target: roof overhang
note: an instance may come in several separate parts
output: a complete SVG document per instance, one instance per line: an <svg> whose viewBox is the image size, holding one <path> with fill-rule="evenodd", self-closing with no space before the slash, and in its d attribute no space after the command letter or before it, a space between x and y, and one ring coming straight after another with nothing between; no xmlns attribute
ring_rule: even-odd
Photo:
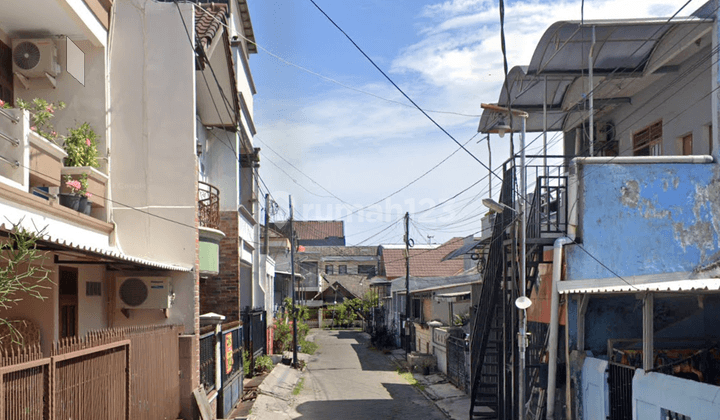
<svg viewBox="0 0 720 420"><path fill-rule="evenodd" d="M587 21L560 21L550 26L539 41L529 65L513 67L507 77L507 86L503 84L497 105L527 112L526 132L555 131L571 128L584 121L588 77L590 63L588 51L593 50L594 106L598 112L628 102L630 97L668 72L677 71L678 64L709 45L714 21L710 18L693 16L668 19L646 19ZM504 113L487 109L482 112L478 132L491 133ZM513 118L512 131L521 131L522 118ZM593 31L596 39L593 45Z"/></svg>
<svg viewBox="0 0 720 420"><path fill-rule="evenodd" d="M714 272L711 277L693 278L693 273L668 273L670 274L634 276L623 278L616 277L612 278L564 281L558 282L557 288L560 294L611 294L656 292L660 293L667 292L691 292L696 293L720 291L720 278L716 277Z"/></svg>

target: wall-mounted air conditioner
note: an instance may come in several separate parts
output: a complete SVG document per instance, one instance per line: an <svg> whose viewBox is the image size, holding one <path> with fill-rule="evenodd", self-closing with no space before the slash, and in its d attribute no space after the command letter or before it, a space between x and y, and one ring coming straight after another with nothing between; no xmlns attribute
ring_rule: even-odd
<svg viewBox="0 0 720 420"><path fill-rule="evenodd" d="M13 72L29 79L38 78L44 78L48 76L57 77L61 70L58 61L57 48L54 39L15 39L12 44L13 50L12 54L13 64Z"/></svg>
<svg viewBox="0 0 720 420"><path fill-rule="evenodd" d="M117 307L125 309L168 309L171 305L171 297L170 282L168 277L148 277L135 276L131 277L118 277L116 282L117 286Z"/></svg>

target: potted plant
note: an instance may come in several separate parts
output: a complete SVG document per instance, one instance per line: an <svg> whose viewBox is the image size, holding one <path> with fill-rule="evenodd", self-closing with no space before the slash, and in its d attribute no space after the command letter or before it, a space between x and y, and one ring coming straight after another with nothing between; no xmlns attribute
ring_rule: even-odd
<svg viewBox="0 0 720 420"><path fill-rule="evenodd" d="M87 183L86 191L101 198L93 203L100 207L104 207L104 199L107 182L107 176L99 171L98 154L97 146L99 137L88 123L86 122L74 128L69 130L69 134L65 137L63 146L67 154L64 162L65 166L62 170L63 176L68 176L76 180L82 181L83 176Z"/></svg>
<svg viewBox="0 0 720 420"><path fill-rule="evenodd" d="M58 194L60 204L85 214L89 214L91 210L91 203L89 200L92 194L87 192L88 182L87 176L83 174L77 180L68 175L65 176L65 186L69 192L62 192Z"/></svg>
<svg viewBox="0 0 720 420"><path fill-rule="evenodd" d="M29 114L28 126L20 125L22 131L21 138L27 137L30 148L29 166L30 170L30 185L38 187L59 187L61 183L61 171L66 153L58 144L60 137L51 123L56 111L65 108L65 103L61 102L53 103L40 98L36 98L29 102L17 99L17 108ZM0 101L0 108L9 109L13 108L10 104Z"/></svg>

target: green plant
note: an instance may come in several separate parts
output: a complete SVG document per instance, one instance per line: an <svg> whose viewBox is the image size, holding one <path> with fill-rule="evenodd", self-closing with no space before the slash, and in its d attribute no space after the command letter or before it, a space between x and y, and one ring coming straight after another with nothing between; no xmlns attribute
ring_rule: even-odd
<svg viewBox="0 0 720 420"><path fill-rule="evenodd" d="M243 373L244 376L247 377L250 375L250 363L249 354L247 350L244 350L242 353Z"/></svg>
<svg viewBox="0 0 720 420"><path fill-rule="evenodd" d="M271 357L267 355L262 355L255 358L255 373L270 372L274 367Z"/></svg>
<svg viewBox="0 0 720 420"><path fill-rule="evenodd" d="M303 339L300 343L302 353L310 354L311 355L315 353L315 352L318 348L318 344L314 342Z"/></svg>
<svg viewBox="0 0 720 420"><path fill-rule="evenodd" d="M54 116L55 111L64 109L66 105L64 102L60 101L56 103L49 102L43 99L35 98L30 103L20 99L16 101L18 108L30 111L31 115L31 125L30 129L36 132L42 136L52 141L56 141L60 137L50 122ZM7 104L3 104L3 107L8 107Z"/></svg>
<svg viewBox="0 0 720 420"><path fill-rule="evenodd" d="M70 193L84 196L89 198L93 195L87 192L88 186L88 174L81 174L79 179L74 179L69 175L64 176L66 186L70 189Z"/></svg>
<svg viewBox="0 0 720 420"><path fill-rule="evenodd" d="M306 322L309 317L309 312L307 306L293 305L290 298L284 299L284 307L283 312L276 317L274 327L274 348L280 352L292 350L293 334L292 316L294 312L297 320L297 343L301 345L302 351L302 344L310 329Z"/></svg>
<svg viewBox="0 0 720 420"><path fill-rule="evenodd" d="M73 167L82 166L99 167L98 160L98 153L97 146L98 136L88 123L82 123L79 127L69 130L69 134L65 139L63 146L68 155L65 161L65 166Z"/></svg>
<svg viewBox="0 0 720 420"><path fill-rule="evenodd" d="M17 305L27 296L41 300L47 299L41 292L50 288L46 283L52 281L48 278L51 270L43 266L46 255L36 248L37 237L43 237L44 229L34 235L18 225L14 226L13 230L9 235L9 240L0 243L0 309L7 310ZM0 323L7 325L12 335L11 340L18 343L21 338L10 321L0 316ZM6 338L0 337L0 341Z"/></svg>
<svg viewBox="0 0 720 420"><path fill-rule="evenodd" d="M304 377L301 377L297 384L294 388L292 392L293 395L298 395L301 391L303 389L304 383Z"/></svg>

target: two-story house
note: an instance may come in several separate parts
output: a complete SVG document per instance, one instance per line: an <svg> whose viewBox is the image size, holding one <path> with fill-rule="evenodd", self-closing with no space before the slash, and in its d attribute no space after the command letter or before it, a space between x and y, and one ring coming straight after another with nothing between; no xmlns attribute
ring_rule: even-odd
<svg viewBox="0 0 720 420"><path fill-rule="evenodd" d="M503 188L499 200L508 207L497 215L476 312L471 343L473 363L471 418L516 418L519 410L546 411L546 418L627 419L678 418L706 419L718 417L717 347L720 336L711 326L719 321L717 259L720 242L718 196L717 2L711 1L690 15L656 19L561 21L549 27L537 45L529 65L511 69L496 106L484 111L479 128L482 132L513 131L516 138L526 132L558 132L554 139L564 145L563 157L530 156L522 168L520 151L502 166ZM527 324L534 335L518 344L517 333L528 331L523 324L524 309L514 310L517 297L524 294L534 299L539 289L551 290L550 314ZM522 291L520 270L511 253L523 235L509 236L508 227L527 216L526 290ZM538 264L551 264L552 286L538 285ZM525 169L535 188L525 191L513 189ZM517 212L519 202L527 204L524 216Z"/></svg>

